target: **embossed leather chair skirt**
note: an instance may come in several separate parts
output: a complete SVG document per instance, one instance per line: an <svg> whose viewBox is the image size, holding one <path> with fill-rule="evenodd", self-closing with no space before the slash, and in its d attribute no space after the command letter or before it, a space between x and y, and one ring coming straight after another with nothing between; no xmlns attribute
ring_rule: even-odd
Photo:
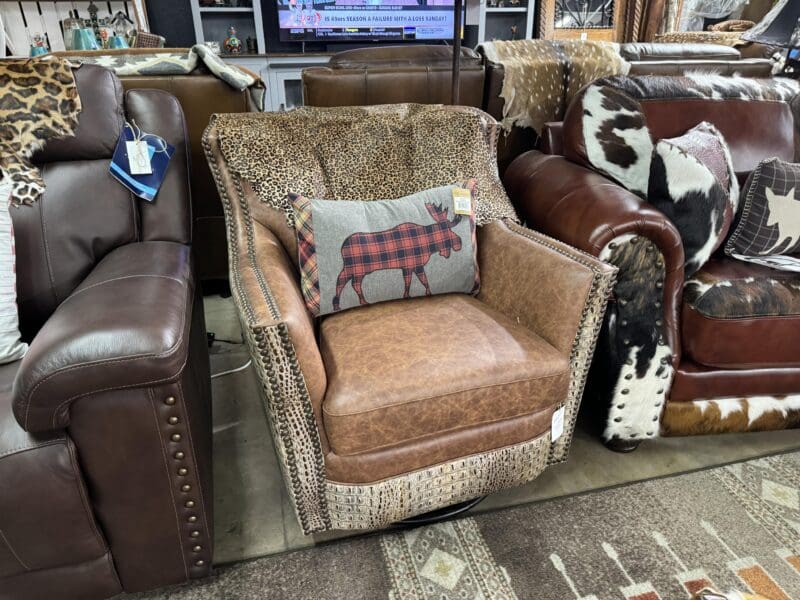
<svg viewBox="0 0 800 600"><path fill-rule="evenodd" d="M476 108L421 105L389 105L366 108L304 108L285 113L216 116L206 133L207 154L224 202L229 231L232 291L265 397L265 406L288 489L303 531L379 528L398 520L529 481L549 464L566 458L587 369L615 270L583 253L520 226L498 179L495 158L496 121ZM296 245L286 193L293 190L317 198L366 200L397 197L464 178L468 174L479 179L478 238L481 290L477 296L449 295L401 300L368 306L314 319L307 310L300 292ZM555 442L551 441L551 417L562 406L566 413L566 430Z"/></svg>

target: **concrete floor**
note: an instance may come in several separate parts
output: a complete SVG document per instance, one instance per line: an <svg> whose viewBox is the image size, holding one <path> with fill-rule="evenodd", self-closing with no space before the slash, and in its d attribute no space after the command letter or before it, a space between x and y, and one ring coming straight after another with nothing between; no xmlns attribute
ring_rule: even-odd
<svg viewBox="0 0 800 600"><path fill-rule="evenodd" d="M301 532L286 494L261 403L255 371L249 369L213 379L214 430L215 565L302 548L353 534L343 531L305 537ZM530 484L490 496L474 510L485 511L694 470L800 448L800 430L757 433L659 439L642 445L636 452L624 455L608 451L595 436L582 428L579 420L569 461L551 468ZM241 333L231 299L211 295L205 299L207 326L220 340L241 341ZM244 345L216 342L211 350L212 374L246 365L249 357Z"/></svg>

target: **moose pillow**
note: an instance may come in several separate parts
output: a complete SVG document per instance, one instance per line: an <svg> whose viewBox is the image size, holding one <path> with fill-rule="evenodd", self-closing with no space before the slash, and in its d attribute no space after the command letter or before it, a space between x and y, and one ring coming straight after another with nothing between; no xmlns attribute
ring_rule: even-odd
<svg viewBox="0 0 800 600"><path fill-rule="evenodd" d="M479 288L479 277L474 212L477 190L475 179L462 184L438 187L398 199L373 201L317 200L294 194L289 195L294 209L302 290L308 310L316 316L395 299L456 292L475 294Z"/></svg>

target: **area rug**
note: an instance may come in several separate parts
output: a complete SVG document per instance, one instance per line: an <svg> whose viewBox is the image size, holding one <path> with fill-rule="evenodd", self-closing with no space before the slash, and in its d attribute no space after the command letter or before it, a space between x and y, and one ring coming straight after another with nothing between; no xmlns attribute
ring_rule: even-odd
<svg viewBox="0 0 800 600"><path fill-rule="evenodd" d="M292 599L487 600L491 599L664 600L687 598L702 587L757 593L772 600L800 599L800 451L713 469L494 512L434 525L344 540L289 554L265 558L220 569L212 579L137 597L150 600L263 599Z"/></svg>

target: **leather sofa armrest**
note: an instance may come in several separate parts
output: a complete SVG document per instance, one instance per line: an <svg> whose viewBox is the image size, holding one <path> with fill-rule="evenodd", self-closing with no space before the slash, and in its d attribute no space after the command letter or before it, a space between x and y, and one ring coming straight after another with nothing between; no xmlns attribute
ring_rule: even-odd
<svg viewBox="0 0 800 600"><path fill-rule="evenodd" d="M100 261L84 281L56 310L31 342L29 351L22 361L13 386L13 408L16 419L27 432L38 432L66 428L70 422L70 407L74 400L104 391L149 386L170 381L180 376L187 358L194 288L190 247L179 243L155 241L130 244L117 248Z"/></svg>
<svg viewBox="0 0 800 600"><path fill-rule="evenodd" d="M577 331L581 328L586 304L602 282L609 291L618 269L563 243L509 221L495 221L480 228L478 234L479 265L481 280L480 299L513 320L524 325L542 337L565 355L571 352ZM599 299L605 308L606 297Z"/></svg>
<svg viewBox="0 0 800 600"><path fill-rule="evenodd" d="M673 363L680 358L679 311L681 304L685 261L681 237L674 225L662 213L642 199L601 175L558 156L546 155L534 150L518 157L504 174L504 183L514 206L527 225L590 254L610 260L621 269L619 280L624 284L626 294L644 295L646 286L656 286L657 302L664 321L664 333L671 349ZM663 264L655 267L663 272L663 281L638 281L646 275L634 271L644 266L635 255L620 250L622 241L635 241L640 238L648 239L663 257Z"/></svg>

